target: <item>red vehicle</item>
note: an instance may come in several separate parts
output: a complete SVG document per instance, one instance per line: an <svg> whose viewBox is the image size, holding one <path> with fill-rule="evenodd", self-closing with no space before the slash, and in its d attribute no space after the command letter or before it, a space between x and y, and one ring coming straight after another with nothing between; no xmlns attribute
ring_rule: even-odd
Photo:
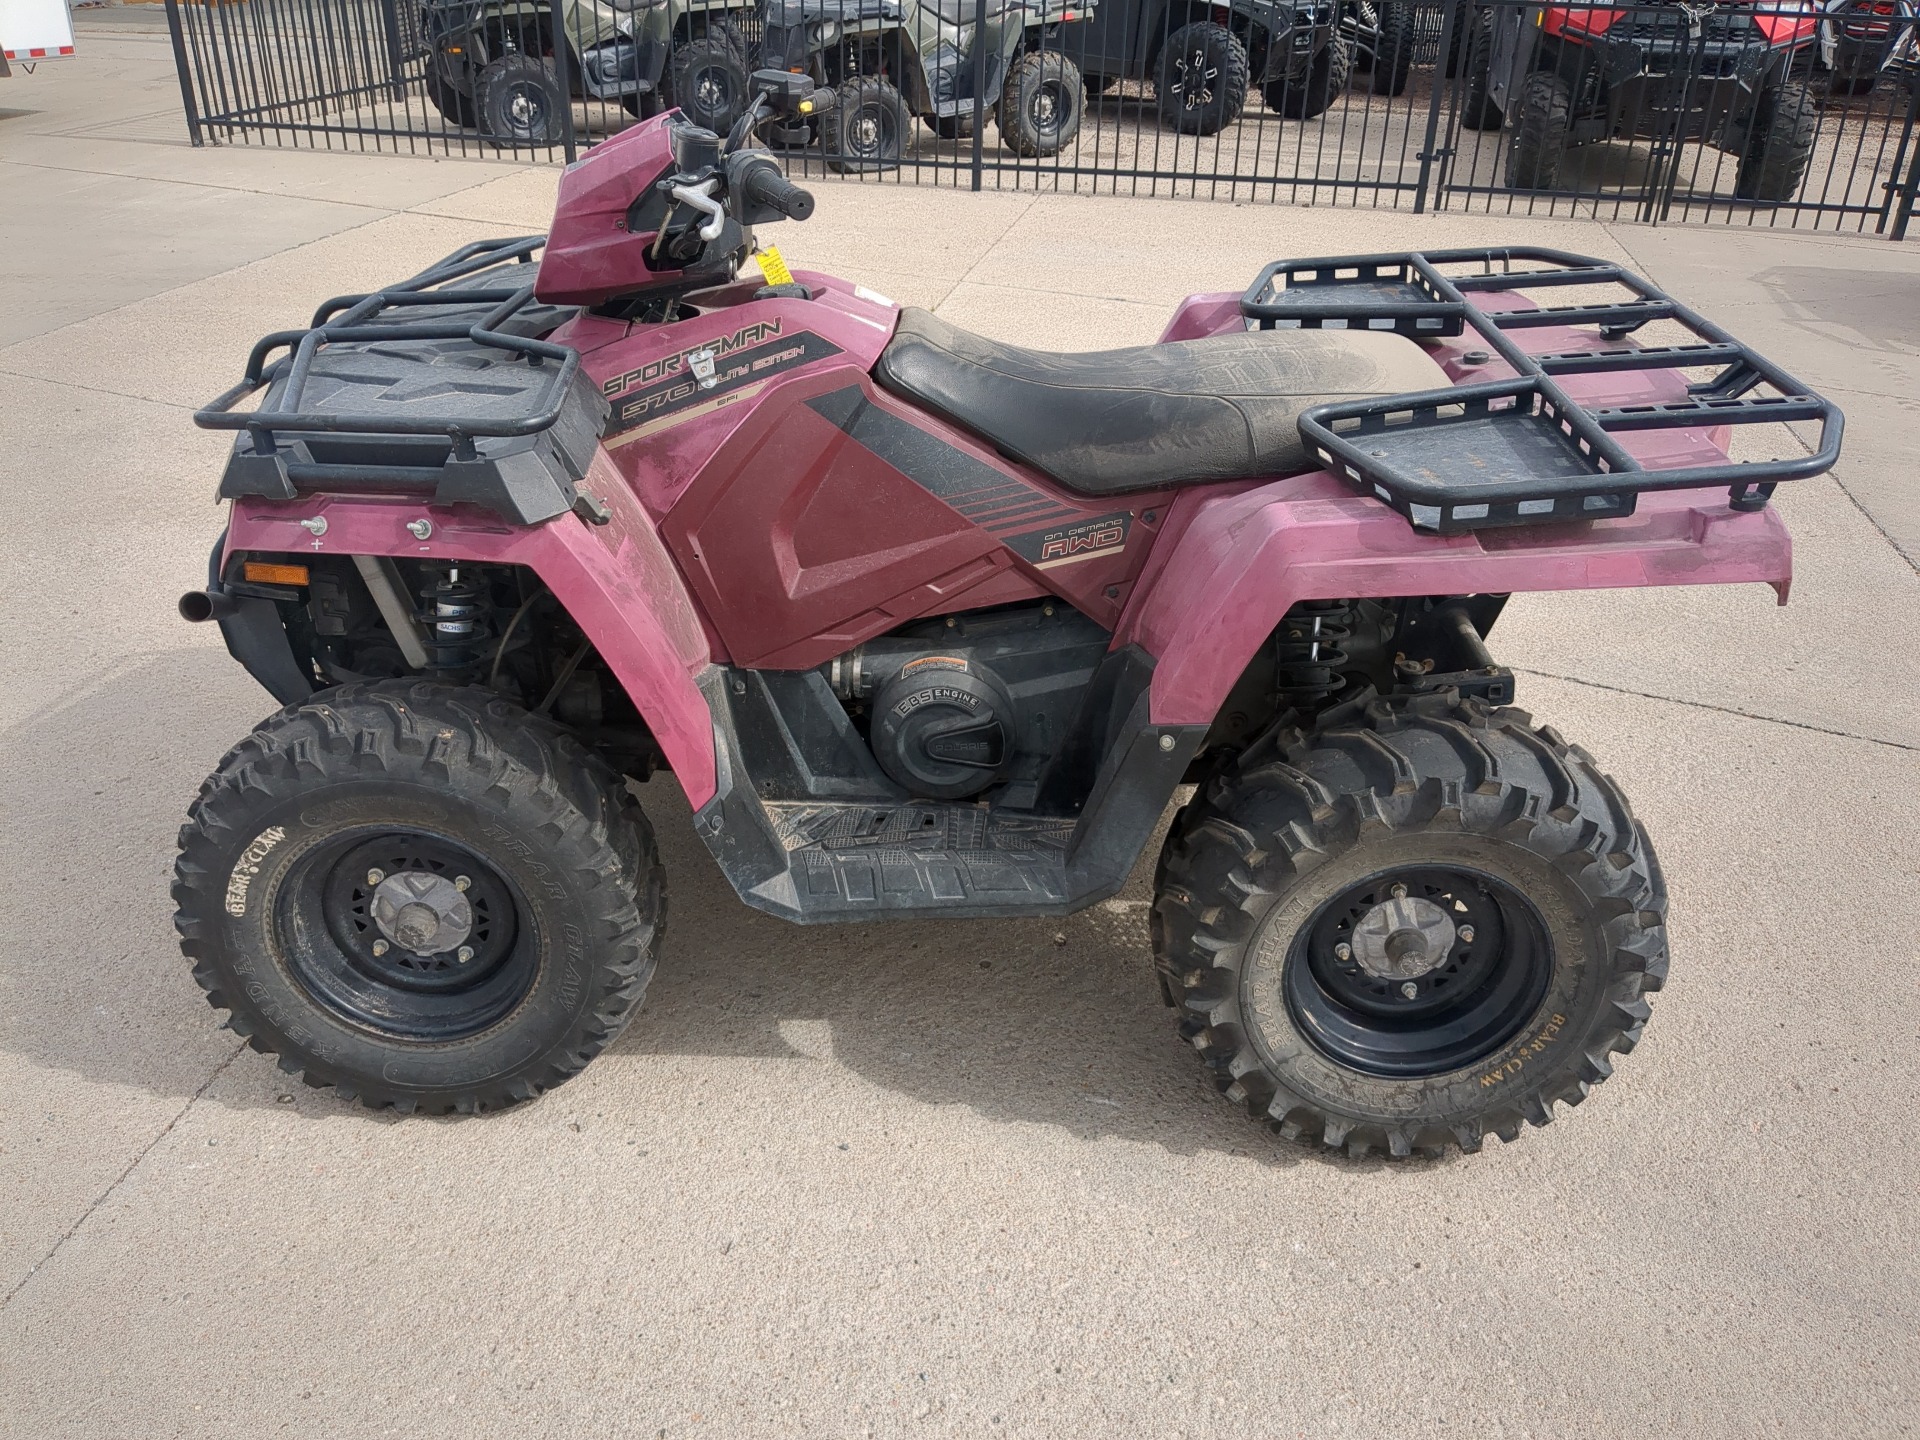
<svg viewBox="0 0 1920 1440"><path fill-rule="evenodd" d="M1118 891L1183 783L1193 785L1158 862L1151 933L1163 995L1223 1092L1292 1136L1397 1155L1512 1137L1584 1095L1637 1040L1667 968L1665 882L1623 794L1586 753L1522 713L1485 639L1513 591L1757 581L1787 593L1791 547L1767 494L1837 458L1839 412L1709 322L1620 268L1551 251L1458 251L1274 263L1246 293L1190 297L1155 346L1059 355L988 341L826 274L752 275L753 227L814 208L749 137L755 123L810 113L804 78L763 71L755 108L726 142L671 115L635 126L568 167L551 235L471 245L409 281L323 304L312 328L263 339L240 382L198 418L239 432L221 487L232 506L205 588L183 598L283 706L236 746L192 802L176 869L177 926L197 977L240 1034L312 1083L405 1111L485 1110L529 1099L579 1070L633 1018L659 952L666 879L629 781L669 771L714 859L746 904L798 923L1066 914ZM1820 421L1818 453L1744 465L1727 459L1733 425ZM1689 346L1639 349L1625 336L1654 318L1692 329ZM1586 285L1617 298L1566 305Z"/></svg>
<svg viewBox="0 0 1920 1440"><path fill-rule="evenodd" d="M1513 126L1505 182L1513 188L1552 190L1569 179L1569 152L1581 145L1613 139L1707 143L1737 157L1736 197L1775 204L1792 199L1811 159L1818 118L1811 91L1793 73L1798 59L1816 43L1817 11L1800 0L1711 1L1701 4L1499 6L1478 10L1472 15L1462 123L1475 130Z"/></svg>

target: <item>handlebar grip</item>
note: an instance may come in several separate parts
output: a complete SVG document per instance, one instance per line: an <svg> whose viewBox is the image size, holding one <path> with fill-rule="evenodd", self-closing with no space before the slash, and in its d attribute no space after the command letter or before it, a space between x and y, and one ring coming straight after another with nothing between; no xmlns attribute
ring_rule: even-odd
<svg viewBox="0 0 1920 1440"><path fill-rule="evenodd" d="M749 200L769 207L793 220L804 221L812 214L815 204L814 196L808 191L793 184L772 163L753 166L745 178L745 189Z"/></svg>

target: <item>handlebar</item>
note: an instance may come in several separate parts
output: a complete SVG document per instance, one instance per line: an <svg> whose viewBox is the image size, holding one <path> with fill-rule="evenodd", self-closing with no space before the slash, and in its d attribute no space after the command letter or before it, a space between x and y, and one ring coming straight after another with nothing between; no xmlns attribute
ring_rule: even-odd
<svg viewBox="0 0 1920 1440"><path fill-rule="evenodd" d="M814 196L808 191L795 185L772 163L756 164L747 173L744 180L745 197L749 202L764 205L793 220L804 221L812 214L815 204Z"/></svg>

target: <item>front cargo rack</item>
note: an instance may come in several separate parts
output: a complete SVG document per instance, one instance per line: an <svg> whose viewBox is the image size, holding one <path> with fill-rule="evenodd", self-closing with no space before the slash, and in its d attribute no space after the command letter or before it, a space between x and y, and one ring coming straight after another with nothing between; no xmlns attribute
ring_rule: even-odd
<svg viewBox="0 0 1920 1440"><path fill-rule="evenodd" d="M470 243L419 274L370 294L337 297L320 305L309 328L271 333L252 347L243 379L194 415L202 428L240 431L220 485L221 498L249 496L289 499L314 489L431 495L434 504L472 503L521 524L537 523L574 508L607 411L607 403L581 370L578 352L540 339L576 312L533 301L533 263L544 235ZM265 388L259 409L235 410L241 399Z"/></svg>
<svg viewBox="0 0 1920 1440"><path fill-rule="evenodd" d="M1630 515L1641 491L1728 486L1729 504L1740 511L1763 508L1778 482L1825 474L1838 459L1844 424L1839 408L1638 275L1603 260L1539 248L1467 248L1275 262L1265 269L1240 302L1248 329L1345 328L1387 331L1422 340L1445 340L1472 332L1515 373L1511 378L1312 407L1298 423L1309 449L1351 487L1384 501L1420 529L1449 533L1491 526L1588 520ZM1819 421L1819 438L1811 453L1764 460L1691 463L1683 452L1651 466L1621 446L1617 433ZM1663 369L1713 372L1670 398L1648 403L1582 404L1565 383L1586 377ZM1582 326L1580 345L1535 354L1516 344L1511 331ZM1600 302L1536 306L1515 291L1610 286L1611 296ZM1652 322L1670 322L1686 334L1678 342L1638 345L1627 338Z"/></svg>

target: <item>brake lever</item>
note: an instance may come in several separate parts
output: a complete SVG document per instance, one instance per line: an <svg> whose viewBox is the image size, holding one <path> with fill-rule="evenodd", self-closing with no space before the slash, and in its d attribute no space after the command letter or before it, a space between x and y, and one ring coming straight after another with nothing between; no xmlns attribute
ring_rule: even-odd
<svg viewBox="0 0 1920 1440"><path fill-rule="evenodd" d="M719 179L715 177L702 182L696 187L673 184L669 192L673 199L709 217L697 232L701 240L710 243L719 238L727 217L724 205L713 198L712 193L719 184Z"/></svg>

